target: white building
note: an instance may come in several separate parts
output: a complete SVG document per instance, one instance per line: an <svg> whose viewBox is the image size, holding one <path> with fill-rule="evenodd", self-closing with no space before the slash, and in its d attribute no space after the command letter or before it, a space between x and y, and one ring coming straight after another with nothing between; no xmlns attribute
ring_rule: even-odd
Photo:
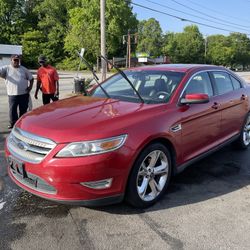
<svg viewBox="0 0 250 250"><path fill-rule="evenodd" d="M15 54L22 55L22 46L18 45L12 45L0 44L0 67L4 65L10 64L11 55Z"/></svg>

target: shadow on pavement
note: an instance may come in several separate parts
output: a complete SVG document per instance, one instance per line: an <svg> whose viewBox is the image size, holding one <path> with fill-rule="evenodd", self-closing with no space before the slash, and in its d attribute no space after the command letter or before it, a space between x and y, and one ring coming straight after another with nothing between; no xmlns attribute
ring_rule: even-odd
<svg viewBox="0 0 250 250"><path fill-rule="evenodd" d="M153 206L145 210L132 208L124 204L113 205L108 207L98 208L101 210L109 213L120 214L126 214L143 213L149 211L154 211L192 204L214 198L224 199L223 195L236 191L250 184L250 173L249 150L241 151L235 150L233 146L229 146L190 166L180 174L174 177L164 197L157 203Z"/></svg>

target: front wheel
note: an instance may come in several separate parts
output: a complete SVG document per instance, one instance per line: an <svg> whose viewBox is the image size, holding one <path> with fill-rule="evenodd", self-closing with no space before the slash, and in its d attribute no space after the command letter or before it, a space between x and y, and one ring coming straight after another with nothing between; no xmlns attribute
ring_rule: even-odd
<svg viewBox="0 0 250 250"><path fill-rule="evenodd" d="M132 205L136 207L143 208L149 207L159 200L162 196L167 188L170 180L171 174L171 165L170 154L167 148L163 144L159 143L154 143L145 148L141 153L136 161L134 165L128 181L127 188L126 200Z"/></svg>
<svg viewBox="0 0 250 250"><path fill-rule="evenodd" d="M244 125L241 131L240 137L237 139L236 144L239 148L244 149L248 148L248 147L250 143L250 113L248 113L247 117L246 117Z"/></svg>

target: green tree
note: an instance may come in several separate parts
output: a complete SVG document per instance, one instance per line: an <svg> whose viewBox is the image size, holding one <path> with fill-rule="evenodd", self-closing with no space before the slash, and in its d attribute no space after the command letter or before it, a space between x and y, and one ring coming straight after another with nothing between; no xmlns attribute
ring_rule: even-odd
<svg viewBox="0 0 250 250"><path fill-rule="evenodd" d="M163 33L162 35L162 30L159 23L156 19L152 18L150 18L150 19L139 22L138 29L138 41L137 52L145 52L149 54L154 57L160 56L162 54L162 50L161 50L163 39L162 40Z"/></svg>
<svg viewBox="0 0 250 250"><path fill-rule="evenodd" d="M245 68L249 63L250 65L250 40L247 36L246 34L236 33L231 33L228 38L230 42L232 51L231 65L242 65L242 68L245 69Z"/></svg>
<svg viewBox="0 0 250 250"><path fill-rule="evenodd" d="M195 25L190 25L192 26L187 26L184 28L184 32L180 33L170 33L165 36L165 40L166 44L163 49L164 53L170 57L171 62L178 63L204 63L204 59L205 47L204 39L197 26Z"/></svg>
<svg viewBox="0 0 250 250"><path fill-rule="evenodd" d="M29 31L25 33L22 37L23 53L23 61L25 65L29 67L36 68L38 65L37 59L40 54L43 54L44 48L46 45L44 42L46 39L45 35L40 31L36 30L32 31Z"/></svg>
<svg viewBox="0 0 250 250"><path fill-rule="evenodd" d="M96 57L100 55L100 0L81 0L81 6L74 8L70 11L69 25L70 29L65 39L65 49L73 61L76 57L75 50L79 50L81 48L85 48L86 52L85 56L93 62L95 63ZM127 34L127 30L137 26L137 21L135 16L132 12L130 4L122 0L106 0L106 39L107 53L109 57L121 55L125 55L122 44L122 35Z"/></svg>
<svg viewBox="0 0 250 250"><path fill-rule="evenodd" d="M230 66L233 52L231 47L230 42L227 36L221 35L212 35L207 38L207 62L212 64L219 65Z"/></svg>
<svg viewBox="0 0 250 250"><path fill-rule="evenodd" d="M35 27L37 23L37 18L33 11L34 8L38 2L38 0L0 0L0 43L16 44L20 44L23 33L30 28Z"/></svg>
<svg viewBox="0 0 250 250"><path fill-rule="evenodd" d="M38 17L38 23L37 30L43 33L45 38L42 42L39 36L38 40L46 45L42 47L42 53L47 56L51 63L56 63L64 58L64 41L68 28L68 18L69 20L68 12L70 9L76 6L78 1L60 0L43 0L40 4L36 6L35 11Z"/></svg>

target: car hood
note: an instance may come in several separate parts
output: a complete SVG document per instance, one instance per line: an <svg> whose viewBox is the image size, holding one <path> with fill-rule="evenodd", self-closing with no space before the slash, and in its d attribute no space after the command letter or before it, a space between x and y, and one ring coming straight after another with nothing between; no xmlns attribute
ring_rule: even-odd
<svg viewBox="0 0 250 250"><path fill-rule="evenodd" d="M63 143L84 140L88 140L99 139L124 133L124 128L139 118L138 113L143 110L152 105L145 105L141 103L137 103L125 102L117 100L92 97L77 96L52 103L38 108L25 114L18 122L16 126L27 132L51 139L58 143Z"/></svg>

